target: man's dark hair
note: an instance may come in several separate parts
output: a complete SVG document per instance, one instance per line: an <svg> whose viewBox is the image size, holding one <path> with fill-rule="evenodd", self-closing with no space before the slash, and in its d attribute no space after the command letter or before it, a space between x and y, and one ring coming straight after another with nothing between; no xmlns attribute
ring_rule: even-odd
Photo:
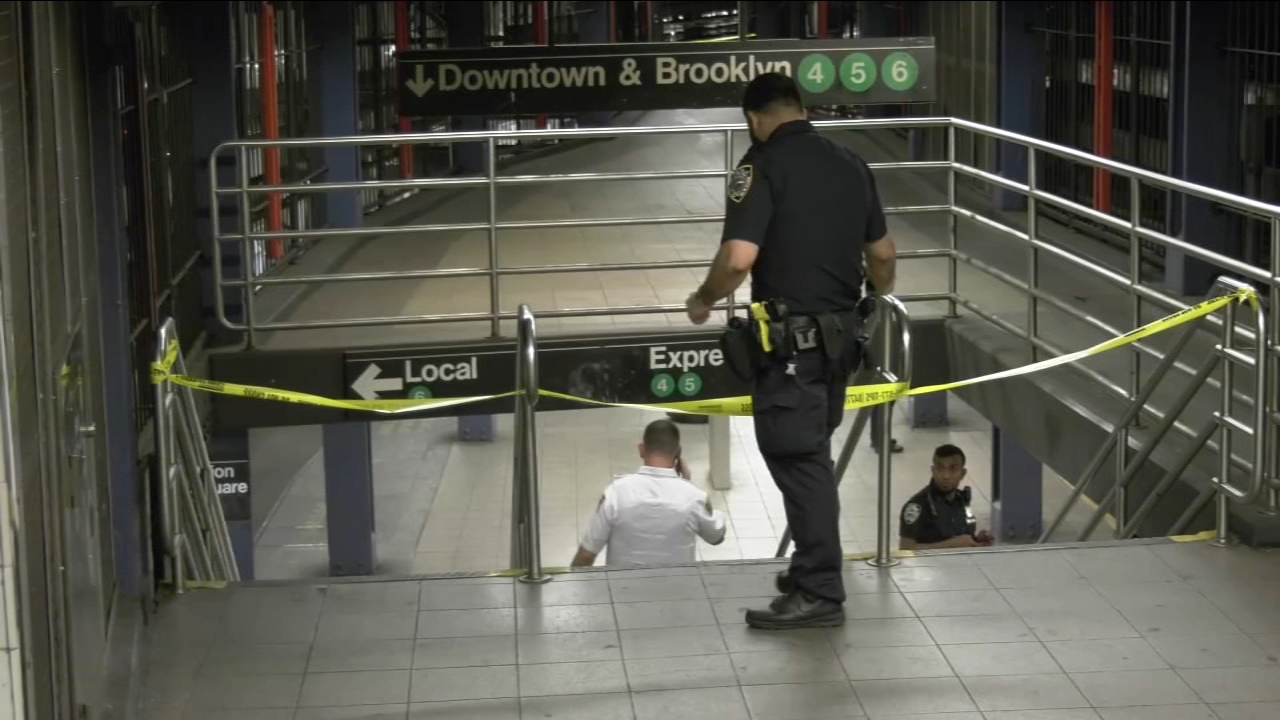
<svg viewBox="0 0 1280 720"><path fill-rule="evenodd" d="M967 459L963 450L956 446L951 444L944 444L937 447L934 452L934 459L942 459L955 457L959 457L962 465L965 465Z"/></svg>
<svg viewBox="0 0 1280 720"><path fill-rule="evenodd" d="M680 453L680 435L679 430L675 423L669 420L664 419L651 422L645 429L642 441L648 451L674 458Z"/></svg>
<svg viewBox="0 0 1280 720"><path fill-rule="evenodd" d="M803 103L795 81L790 77L780 73L770 72L756 76L748 85L743 96L743 111L762 112L785 108L799 110L803 109Z"/></svg>

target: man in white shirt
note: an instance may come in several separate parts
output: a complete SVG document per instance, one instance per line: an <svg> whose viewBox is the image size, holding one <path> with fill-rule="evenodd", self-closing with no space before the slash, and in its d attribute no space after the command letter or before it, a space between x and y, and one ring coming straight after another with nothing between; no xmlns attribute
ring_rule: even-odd
<svg viewBox="0 0 1280 720"><path fill-rule="evenodd" d="M650 566L687 564L696 561L696 538L700 537L714 546L724 541L727 520L722 512L712 510L708 495L689 481L690 473L680 460L681 450L679 428L669 420L656 420L646 427L639 450L643 465L637 472L614 480L605 490L572 563L576 567L591 566L602 551L608 546L608 565L612 567L645 565Z"/></svg>

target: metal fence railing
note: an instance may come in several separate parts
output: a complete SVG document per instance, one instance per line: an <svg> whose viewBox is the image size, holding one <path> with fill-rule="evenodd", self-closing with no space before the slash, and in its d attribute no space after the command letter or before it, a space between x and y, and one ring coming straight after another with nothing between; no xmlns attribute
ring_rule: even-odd
<svg viewBox="0 0 1280 720"><path fill-rule="evenodd" d="M1154 191L1268 224L1272 237L1280 237L1280 207L1191 183L1056 144L956 118L916 118L815 121L820 131L871 133L902 129L942 135L945 158L869 163L877 173L942 174L938 203L886 203L886 212L917 223L933 217L946 241L943 247L902 251L903 260L943 259L949 264L945 285L929 292L900 294L902 303L932 302L945 305L951 315L974 315L1026 342L1035 357L1058 356L1065 350L1060 328L1065 322L1112 338L1152 318L1188 307L1194 299L1176 296L1143 270L1143 248L1154 244L1254 287L1272 309L1280 304L1280 243L1273 243L1270 268L1215 253L1146 225L1136 209L1123 219L1047 190L1042 184L1044 162L1074 163L1108 176L1114 190L1138 196ZM378 187L469 189L485 196L486 217L468 222L422 223L389 227L316 229L300 232L239 232L215 226L215 254L226 243L238 243L247 257L257 244L286 237L331 238L341 242L363 237L478 232L487 237L487 261L458 268L337 273L229 279L219 255L212 260L219 289L244 293L245 320L232 321L218 292L217 319L229 328L244 332L250 348L265 334L326 328L483 322L496 337L518 314L499 305L503 281L515 276L707 267L709 258L645 262L509 265L498 262L498 236L512 230L656 226L720 223L720 213L499 221L497 195L499 188L587 183L670 181L727 177L737 160L732 138L745 130L740 123L670 127L562 129L418 134L278 140L280 146L336 146L484 144L487 171L480 177L418 178L378 181ZM454 312L266 321L253 312L254 291L267 286L396 280L431 281L442 278L481 278L488 282L490 302L487 311ZM500 147L511 138L561 140L694 135L720 136L725 148L723 167L653 171L567 172L500 176L496 170ZM1232 327L1239 348L1267 344L1267 393L1259 398L1253 385L1236 386L1231 374L1204 382L1205 393L1225 392L1250 415L1260 402L1270 425L1249 441L1277 447L1276 368L1280 336L1274 323L1265 336L1241 321ZM1166 359L1161 338L1147 338L1108 357L1125 359L1121 370L1080 363L1069 366L1122 403L1138 399L1147 365ZM1129 240L1127 253L1081 251L1053 234L1055 221L1043 211L1049 209L1111 230ZM274 191L307 192L366 191L372 182L320 183L303 186L218 185L213 177L213 194L235 196L248 208L257 194ZM538 319L680 313L683 305L652 304L537 309ZM1025 167L1006 167L1000 175L961 160L957 148L973 147L977 139L1000 150L999 157L1025 157ZM1228 461L1237 471L1266 474L1267 488L1262 501L1274 507L1279 487L1273 451L1267 468L1257 468L1243 442L1240 456L1225 450ZM1084 305L1057 276L1071 273L1112 293L1106 308ZM1011 292L1017 299L997 308L960 285L962 275ZM219 167L218 155L249 153L267 141L228 142L216 149L209 167ZM994 238L999 250L994 258L970 247L974 232ZM1024 197L1026 209L1007 213L991 200L1003 194ZM1186 377L1195 377L1200 366L1175 357L1170 367ZM1141 417L1163 423L1170 411L1147 403ZM1174 417L1171 429L1194 440L1199 430ZM1211 315L1205 325L1220 332L1224 318ZM732 311L738 303L732 296L718 309ZM1209 441L1206 449L1223 453L1223 445Z"/></svg>

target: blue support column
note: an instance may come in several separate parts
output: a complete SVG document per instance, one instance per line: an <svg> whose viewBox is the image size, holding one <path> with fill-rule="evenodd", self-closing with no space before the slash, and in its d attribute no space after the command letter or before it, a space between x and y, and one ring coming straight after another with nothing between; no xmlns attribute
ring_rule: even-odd
<svg viewBox="0 0 1280 720"><path fill-rule="evenodd" d="M1042 530L1043 486L1043 467L1039 460L1018 443L1013 436L1004 434L999 427L993 427L993 463L991 479L992 519L992 534L997 540L1014 542L1033 541L1038 538Z"/></svg>
<svg viewBox="0 0 1280 720"><path fill-rule="evenodd" d="M485 6L489 3L475 2L451 2L447 8L447 40L450 48L475 48L485 46ZM459 143L454 145L454 160L459 171L465 175L486 174L486 147L481 143ZM485 129L485 118L481 116L455 116L452 120L452 131L477 131Z"/></svg>
<svg viewBox="0 0 1280 720"><path fill-rule="evenodd" d="M307 27L314 50L308 54L312 65L309 69L309 95L314 108L310 116L311 134L318 136L347 136L359 134L358 119L358 93L352 4L348 2L324 2L308 5ZM313 151L311 161L312 167L328 167L323 182L353 182L361 180L360 154L358 148L347 146L327 146ZM363 199L358 191L320 193L314 197L322 202L323 220L330 228L360 228L363 223Z"/></svg>
<svg viewBox="0 0 1280 720"><path fill-rule="evenodd" d="M590 2L578 2L576 6L578 10L578 41L582 44L597 44L602 45L610 43L611 3L606 0L597 0ZM610 111L579 113L577 117L579 127L608 127L617 113Z"/></svg>
<svg viewBox="0 0 1280 720"><path fill-rule="evenodd" d="M137 443L133 422L133 377L130 348L129 298L127 288L128 241L119 212L120 157L118 148L120 132L110 63L89 63L85 66L89 123L95 228L98 239L97 255L98 305L101 348L96 349L103 361L104 439L109 486L115 579L123 595L138 596L142 587L141 559L144 548L140 535L141 519ZM115 11L103 3L84 6L92 18L85 38L88 58L110 56L109 14Z"/></svg>
<svg viewBox="0 0 1280 720"><path fill-rule="evenodd" d="M1042 11L1042 2L1002 2L998 4L998 126L1009 131L1035 137L1040 136L1042 128L1039 109L1042 103L1044 70L1042 44L1034 28L1036 18ZM1027 153L1025 148L1009 143L998 143L999 175L1018 182L1027 182ZM1025 195L997 188L1000 207L1005 210L1021 210L1026 208Z"/></svg>
<svg viewBox="0 0 1280 720"><path fill-rule="evenodd" d="M222 326L215 316L215 293L222 292L227 317L234 322L243 322L243 291L238 289L218 290L211 265L214 216L223 235L240 233L238 198L232 195L219 196L215 209L211 195L209 164L213 149L220 144L237 138L236 95L230 3L202 0L184 5L183 11L172 15L178 41L189 48L191 78L193 172L196 209L196 231L209 261L201 268L206 324L215 345L238 344L241 335ZM242 279L246 262L241 256L241 242L221 242L223 279L232 280ZM224 152L219 155L217 173L219 186L239 185L237 157L234 153Z"/></svg>
<svg viewBox="0 0 1280 720"><path fill-rule="evenodd" d="M1174 176L1191 182L1226 190L1234 189L1239 181L1232 173L1232 159L1236 153L1228 139L1237 136L1230 119L1237 114L1225 110L1238 103L1237 90L1227 79L1232 77L1225 53L1220 50L1227 38L1227 15L1207 2L1175 2L1174 15L1174 76L1172 86L1171 164ZM1216 211L1208 201L1179 195L1171 205L1171 234L1205 249L1237 258L1242 255L1241 238L1233 232L1229 213ZM1173 293L1201 295L1208 291L1220 270L1170 248L1165 257L1165 284Z"/></svg>
<svg viewBox="0 0 1280 720"><path fill-rule="evenodd" d="M371 424L367 422L325 424L323 431L326 514L330 575L337 576L370 575L376 571L375 517L373 479Z"/></svg>
<svg viewBox="0 0 1280 720"><path fill-rule="evenodd" d="M941 427L949 425L948 408L948 402L949 392L938 392L925 395L911 397L908 402L909 414L909 421L912 428L925 428Z"/></svg>

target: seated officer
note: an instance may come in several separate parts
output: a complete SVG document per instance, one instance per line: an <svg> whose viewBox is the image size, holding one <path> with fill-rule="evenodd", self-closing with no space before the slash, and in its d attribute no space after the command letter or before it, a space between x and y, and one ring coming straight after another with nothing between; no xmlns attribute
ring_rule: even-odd
<svg viewBox="0 0 1280 720"><path fill-rule="evenodd" d="M977 531L976 519L970 508L971 490L966 486L962 491L959 486L967 474L965 453L955 445L945 444L936 448L933 458L930 483L905 503L900 516L900 549L907 550L962 548L988 546L992 544L992 537L988 531Z"/></svg>

